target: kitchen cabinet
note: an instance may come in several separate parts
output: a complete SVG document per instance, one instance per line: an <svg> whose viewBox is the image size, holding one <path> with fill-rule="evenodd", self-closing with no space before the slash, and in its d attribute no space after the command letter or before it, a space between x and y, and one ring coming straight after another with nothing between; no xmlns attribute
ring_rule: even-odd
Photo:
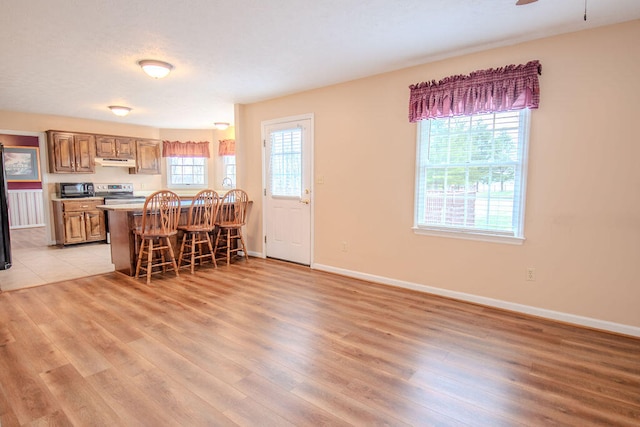
<svg viewBox="0 0 640 427"><path fill-rule="evenodd" d="M137 174L161 174L160 140L144 140L138 139L136 142L136 168L130 168L130 173Z"/></svg>
<svg viewBox="0 0 640 427"><path fill-rule="evenodd" d="M96 148L95 139L95 135L53 131L47 131L50 172L55 173L95 173L95 165L94 161Z"/></svg>
<svg viewBox="0 0 640 427"><path fill-rule="evenodd" d="M96 137L96 157L112 159L136 159L135 140L130 138L98 135Z"/></svg>
<svg viewBox="0 0 640 427"><path fill-rule="evenodd" d="M103 198L89 198L85 199L63 200L53 200L56 244L61 245L68 245L72 244L106 240L105 213L96 207L104 203Z"/></svg>

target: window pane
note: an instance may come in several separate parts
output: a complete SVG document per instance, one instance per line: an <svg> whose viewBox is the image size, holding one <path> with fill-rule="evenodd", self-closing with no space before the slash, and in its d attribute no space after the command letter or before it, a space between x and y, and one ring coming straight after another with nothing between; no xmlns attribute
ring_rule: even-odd
<svg viewBox="0 0 640 427"><path fill-rule="evenodd" d="M272 195L277 196L302 197L302 176L301 172L302 150L302 129L298 128L271 132L270 151L270 189Z"/></svg>
<svg viewBox="0 0 640 427"><path fill-rule="evenodd" d="M227 155L223 157L224 168L223 173L223 185L227 186L230 188L236 187L236 168L235 163L236 159L235 155Z"/></svg>

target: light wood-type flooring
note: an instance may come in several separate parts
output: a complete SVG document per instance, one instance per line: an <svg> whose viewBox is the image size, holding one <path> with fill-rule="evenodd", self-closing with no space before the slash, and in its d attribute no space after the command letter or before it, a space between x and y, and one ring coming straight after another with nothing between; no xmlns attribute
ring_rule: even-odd
<svg viewBox="0 0 640 427"><path fill-rule="evenodd" d="M252 259L217 268L199 267L194 275L185 270L178 279L172 274L155 277L149 287L141 280L110 273L0 294L0 424L4 427L23 425L130 426L199 426L234 425L257 426L381 425L448 426L640 426L640 341L402 289L373 284L272 260Z"/></svg>

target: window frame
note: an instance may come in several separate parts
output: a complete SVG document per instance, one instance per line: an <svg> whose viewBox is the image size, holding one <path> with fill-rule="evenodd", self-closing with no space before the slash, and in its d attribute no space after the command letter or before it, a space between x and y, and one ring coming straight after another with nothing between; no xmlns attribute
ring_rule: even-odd
<svg viewBox="0 0 640 427"><path fill-rule="evenodd" d="M183 190L192 189L196 190L204 189L208 188L208 167L209 159L206 157L196 157L204 160L204 164L203 177L204 179L203 184L173 184L172 181L173 174L171 168L171 159L176 159L195 158L191 156L175 156L166 158L167 178L167 188L172 189Z"/></svg>
<svg viewBox="0 0 640 427"><path fill-rule="evenodd" d="M529 148L529 140L531 113L530 108L520 110L511 110L520 113L519 137L520 143L519 151L521 158L519 163L520 167L519 188L513 199L514 204L519 203L519 210L517 214L517 226L512 235L506 232L481 229L428 225L418 223L420 202L421 194L420 188L421 168L421 150L430 148L429 141L422 142L422 127L427 120L418 120L416 139L416 160L414 197L414 218L412 230L415 234L473 240L520 245L526 240L524 233L524 227L526 204L526 196ZM473 115L465 115L468 117Z"/></svg>

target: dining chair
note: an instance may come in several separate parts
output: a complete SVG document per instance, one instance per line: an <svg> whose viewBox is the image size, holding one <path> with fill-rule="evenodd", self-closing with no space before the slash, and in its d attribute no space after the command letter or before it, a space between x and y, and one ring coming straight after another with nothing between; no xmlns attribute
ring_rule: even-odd
<svg viewBox="0 0 640 427"><path fill-rule="evenodd" d="M166 273L168 264L172 267L178 277L179 275L176 260L170 238L177 234L177 228L180 215L180 199L178 195L168 190L162 190L153 193L146 198L143 208L141 224L133 233L140 238L140 245L136 269L135 278L139 277L141 270L146 272L147 284L150 284L152 274L161 272ZM146 255L146 265L143 265L143 260Z"/></svg>
<svg viewBox="0 0 640 427"><path fill-rule="evenodd" d="M242 231L242 227L246 225L248 202L248 196L246 192L240 189L231 189L222 198L215 223L217 230L214 250L216 254L221 253L229 266L232 254L237 254L242 251L247 261L249 259Z"/></svg>
<svg viewBox="0 0 640 427"><path fill-rule="evenodd" d="M180 253L178 259L178 267L179 269L184 261L185 265L190 265L191 273L194 274L196 261L199 260L201 264L206 258L210 258L215 267L217 267L213 246L209 233L213 231L215 227L215 220L218 210L220 199L218 193L212 190L202 190L194 196L193 200L188 212L187 221L187 225L179 225L177 229L184 232L180 249ZM205 242L207 247L203 248Z"/></svg>

